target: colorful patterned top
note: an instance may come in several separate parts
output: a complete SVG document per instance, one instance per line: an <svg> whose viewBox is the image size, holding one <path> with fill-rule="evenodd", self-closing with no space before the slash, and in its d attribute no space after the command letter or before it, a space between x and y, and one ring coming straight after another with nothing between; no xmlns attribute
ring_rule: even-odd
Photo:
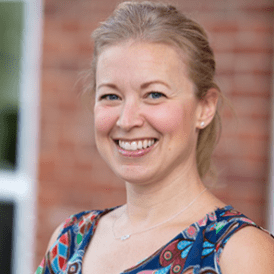
<svg viewBox="0 0 274 274"><path fill-rule="evenodd" d="M155 253L141 262L137 265L123 272L125 274L175 274L179 273L184 274L217 274L221 273L219 262L220 255L228 239L237 231L247 226L254 226L259 228L256 224L230 206L227 206L208 214L202 219L189 226ZM82 259L86 249L95 231L101 216L114 209L107 209L102 211L86 211L72 216L66 220L58 238L42 261L35 274L81 274Z"/></svg>

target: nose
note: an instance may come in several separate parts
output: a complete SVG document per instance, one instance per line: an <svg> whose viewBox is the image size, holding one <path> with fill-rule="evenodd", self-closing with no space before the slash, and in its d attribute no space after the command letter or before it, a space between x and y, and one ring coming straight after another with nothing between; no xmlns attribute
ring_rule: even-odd
<svg viewBox="0 0 274 274"><path fill-rule="evenodd" d="M142 126L144 122L144 118L141 114L141 110L140 105L137 101L132 100L132 101L125 102L121 105L121 109L117 122L116 121L117 126L126 131L130 131L133 128Z"/></svg>

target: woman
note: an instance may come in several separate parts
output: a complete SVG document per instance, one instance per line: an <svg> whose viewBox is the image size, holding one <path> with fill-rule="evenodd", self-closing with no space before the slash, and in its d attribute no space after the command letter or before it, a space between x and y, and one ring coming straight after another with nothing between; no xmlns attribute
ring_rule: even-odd
<svg viewBox="0 0 274 274"><path fill-rule="evenodd" d="M218 101L222 96L218 87L214 82L215 64L213 53L208 43L206 35L200 26L180 13L173 6L146 2L141 3L125 2L120 4L114 14L94 32L95 48L92 68L94 100L95 137L99 152L118 177L122 178L126 183L127 205L100 211L87 211L72 216L55 231L50 242L48 251L36 273L64 273L103 274L134 273L142 274L157 273L243 273L274 273L274 240L243 215L214 197L205 187L202 180L210 170L210 156L217 140L220 123L217 105Z"/></svg>

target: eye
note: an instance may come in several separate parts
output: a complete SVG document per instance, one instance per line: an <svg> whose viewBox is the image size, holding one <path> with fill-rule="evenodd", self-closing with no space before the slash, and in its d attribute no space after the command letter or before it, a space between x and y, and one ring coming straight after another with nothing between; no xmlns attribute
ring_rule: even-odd
<svg viewBox="0 0 274 274"><path fill-rule="evenodd" d="M159 92L150 92L147 97L153 99L158 99L162 97L166 97L163 93Z"/></svg>
<svg viewBox="0 0 274 274"><path fill-rule="evenodd" d="M118 97L120 96L118 96L114 94L104 94L106 95L102 95L100 98L100 100L106 100L113 101L121 99Z"/></svg>

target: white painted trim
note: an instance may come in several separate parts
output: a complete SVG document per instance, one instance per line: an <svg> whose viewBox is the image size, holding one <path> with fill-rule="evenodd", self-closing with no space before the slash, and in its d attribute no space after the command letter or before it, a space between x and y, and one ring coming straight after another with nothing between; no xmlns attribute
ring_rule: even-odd
<svg viewBox="0 0 274 274"><path fill-rule="evenodd" d="M17 160L18 166L15 172L0 172L0 198L16 202L15 219L14 249L13 266L12 273L15 274L19 273L26 274L34 272L34 259L36 231L35 227L36 223L37 171L39 143L40 91L40 79L42 48L42 0L23 0L19 1L9 0L0 0L0 2L24 2L24 22L22 38L22 61L20 65L20 97L19 101L20 111L18 135Z"/></svg>
<svg viewBox="0 0 274 274"><path fill-rule="evenodd" d="M0 195L0 199L3 199L8 202L14 202L15 204L14 233L13 246L12 271L13 274L21 273L25 274L34 272L34 258L35 236L35 229L34 231L36 213L34 210L36 202L36 191L34 185L35 185L35 181L21 173L1 172L0 176L1 180L0 187L1 192Z"/></svg>
<svg viewBox="0 0 274 274"><path fill-rule="evenodd" d="M271 162L271 167L269 179L268 196L268 209L267 224L267 228L274 236L274 136L274 118L272 118L272 138L271 145L272 149L271 154L271 159L270 164ZM273 116L271 117L274 117L274 113Z"/></svg>
<svg viewBox="0 0 274 274"><path fill-rule="evenodd" d="M274 75L272 75L273 82L272 91L272 116L271 123L272 121L271 130L272 128L271 132L270 151L270 169L269 176L268 195L268 201L267 228L274 236ZM273 48L274 46L274 38L273 40Z"/></svg>
<svg viewBox="0 0 274 274"><path fill-rule="evenodd" d="M272 105L271 133L270 148L270 168L269 175L268 196L268 205L267 224L267 228L274 236L274 73L272 76L272 99L271 97L272 102L271 107ZM272 41L273 49L274 47L274 36ZM274 66L273 69L274 71Z"/></svg>

